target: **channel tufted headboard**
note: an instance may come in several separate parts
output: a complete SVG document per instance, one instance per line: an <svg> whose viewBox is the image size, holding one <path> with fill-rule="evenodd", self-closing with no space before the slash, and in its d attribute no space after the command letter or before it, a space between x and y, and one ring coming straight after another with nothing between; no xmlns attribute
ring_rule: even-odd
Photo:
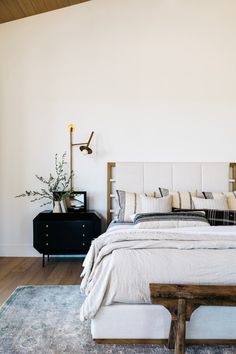
<svg viewBox="0 0 236 354"><path fill-rule="evenodd" d="M214 192L236 190L236 163L220 162L203 162L205 163L197 162L192 163L188 162L133 162L109 162L107 165L107 222L109 223L113 218L115 214L115 193L116 189L126 190L130 192L145 193L152 193L160 187L167 188L171 190L188 191L210 191Z"/></svg>

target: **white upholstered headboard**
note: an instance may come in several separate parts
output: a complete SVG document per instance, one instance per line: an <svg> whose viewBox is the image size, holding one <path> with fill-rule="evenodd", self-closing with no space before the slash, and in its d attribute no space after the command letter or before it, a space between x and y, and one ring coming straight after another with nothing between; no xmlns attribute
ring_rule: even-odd
<svg viewBox="0 0 236 354"><path fill-rule="evenodd" d="M160 187L167 188L172 190L187 191L213 191L211 192L228 191L231 189L235 189L236 163L226 163L222 162L206 163L196 162L192 163L188 162L119 162L108 163L107 188L107 221L110 222L114 212L113 207L116 189L126 190L130 192L145 193L152 193Z"/></svg>

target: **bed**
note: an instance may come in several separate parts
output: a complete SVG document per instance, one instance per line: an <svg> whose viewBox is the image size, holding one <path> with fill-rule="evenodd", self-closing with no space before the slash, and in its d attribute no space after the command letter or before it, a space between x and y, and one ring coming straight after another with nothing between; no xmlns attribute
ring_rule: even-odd
<svg viewBox="0 0 236 354"><path fill-rule="evenodd" d="M144 228L139 219L139 224L130 222L120 223L113 221L105 234L101 235L92 245L84 263L84 269L81 287L87 296L80 313L81 320L91 319L91 329L92 337L99 343L166 343L168 338L170 322L170 314L164 307L150 304L149 283L225 284L230 285L236 285L236 226L210 226L203 222L201 226L158 229ZM235 190L235 165L227 163L112 163L108 164L108 222L115 216L115 188L143 193L152 193L160 186L178 190L205 190L214 192L221 191ZM209 307L201 307L196 310L187 326L187 333L186 338L193 343L236 343L236 308L221 307L216 309Z"/></svg>

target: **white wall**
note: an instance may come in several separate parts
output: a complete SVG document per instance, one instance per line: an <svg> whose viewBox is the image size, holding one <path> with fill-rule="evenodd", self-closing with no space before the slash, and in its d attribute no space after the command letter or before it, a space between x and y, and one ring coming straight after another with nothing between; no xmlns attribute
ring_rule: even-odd
<svg viewBox="0 0 236 354"><path fill-rule="evenodd" d="M85 157L76 152L78 175L78 188L88 190L90 197L90 206L105 214L106 206L106 161L236 161L235 137L236 119L236 2L232 0L92 0L92 1L60 10L0 25L0 193L1 197L0 212L0 255L36 255L32 247L32 219L40 210L39 205L30 204L27 199L14 199L14 195L38 187L34 174L47 175L53 168L53 155L68 150L68 133L65 126L71 122L77 124L79 140L86 139L91 130L95 130L94 155Z"/></svg>

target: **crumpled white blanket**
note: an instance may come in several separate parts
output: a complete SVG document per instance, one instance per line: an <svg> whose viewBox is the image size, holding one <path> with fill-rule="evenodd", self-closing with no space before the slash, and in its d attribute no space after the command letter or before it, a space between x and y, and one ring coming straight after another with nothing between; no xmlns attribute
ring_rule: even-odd
<svg viewBox="0 0 236 354"><path fill-rule="evenodd" d="M146 229L127 229L108 231L93 241L83 265L81 289L87 296L80 310L80 317L81 321L94 317L102 305L109 305L115 302L132 303L150 303L149 282L170 283L221 284L236 284L236 226L207 226L202 227L175 229L150 230Z"/></svg>

